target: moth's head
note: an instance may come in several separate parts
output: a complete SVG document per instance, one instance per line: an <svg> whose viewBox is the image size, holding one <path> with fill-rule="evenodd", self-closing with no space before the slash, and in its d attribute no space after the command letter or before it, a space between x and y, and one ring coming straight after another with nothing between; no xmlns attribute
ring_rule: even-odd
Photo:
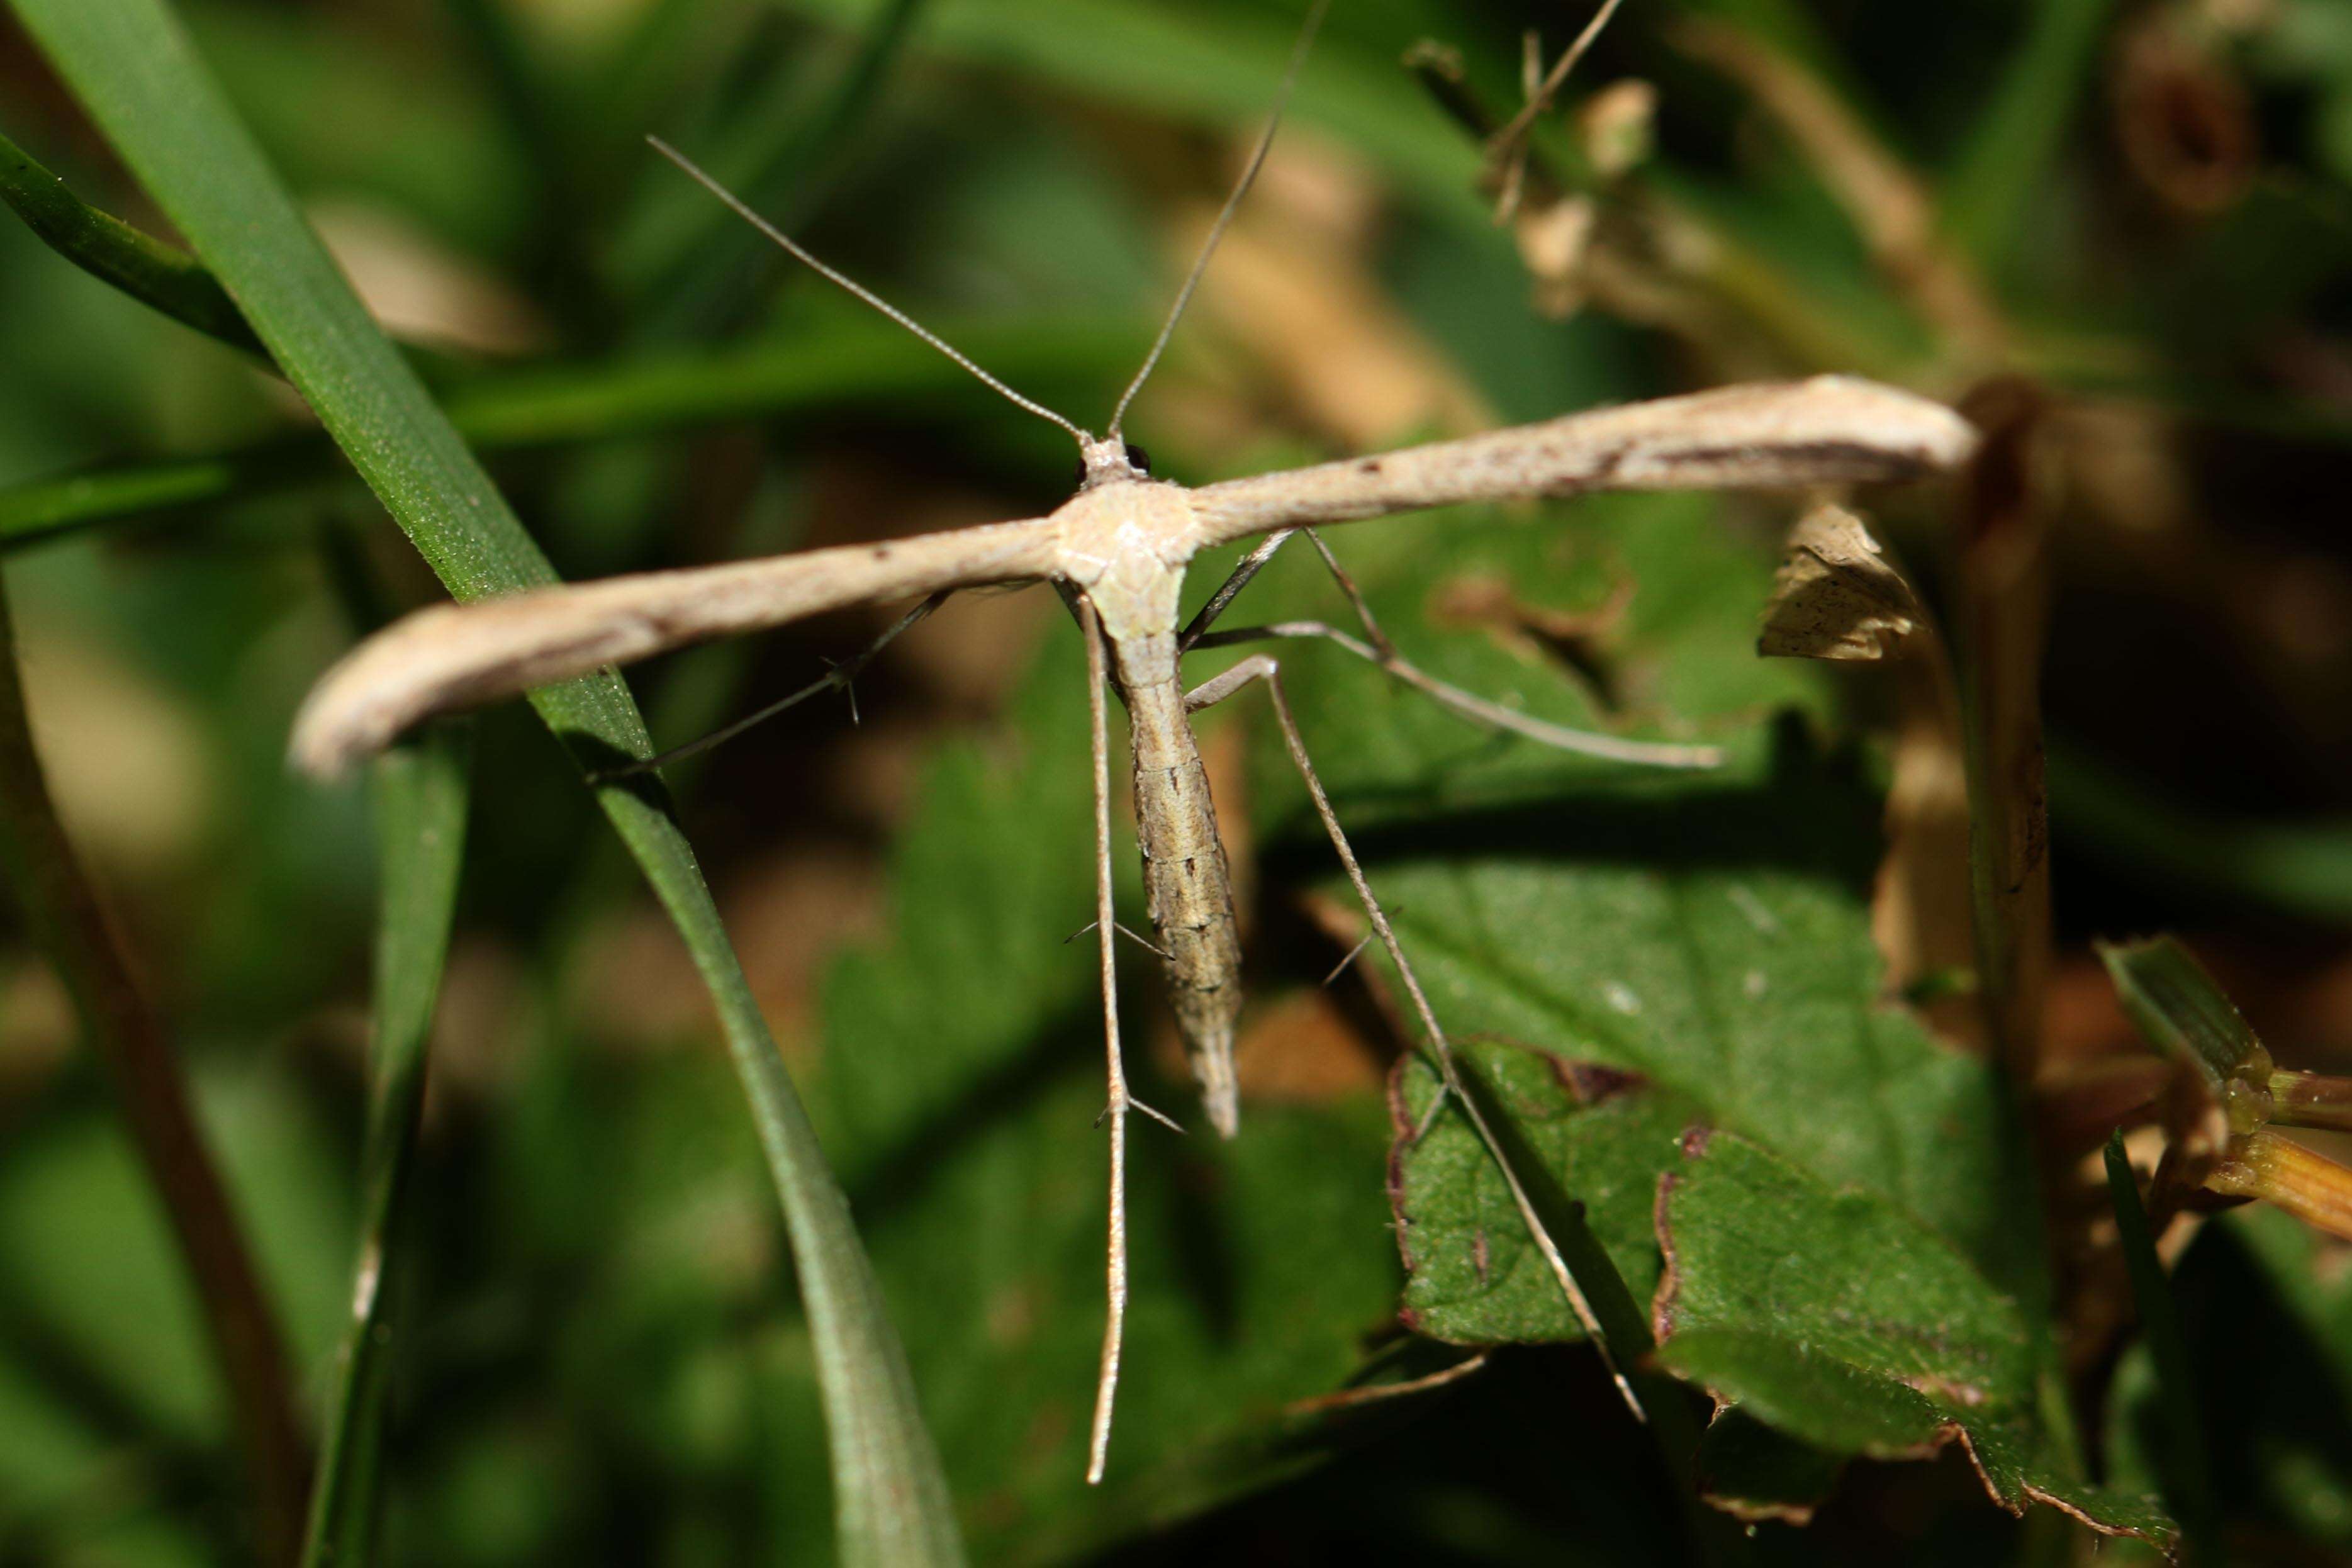
<svg viewBox="0 0 2352 1568"><path fill-rule="evenodd" d="M1083 431L1078 437L1081 455L1074 478L1081 492L1111 483L1138 481L1150 479L1150 458L1142 446L1130 443L1117 434L1099 439Z"/></svg>

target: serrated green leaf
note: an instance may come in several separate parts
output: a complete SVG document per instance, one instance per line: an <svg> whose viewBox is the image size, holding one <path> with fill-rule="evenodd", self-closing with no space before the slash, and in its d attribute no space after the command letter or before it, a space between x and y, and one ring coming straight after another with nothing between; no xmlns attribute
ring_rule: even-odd
<svg viewBox="0 0 2352 1568"><path fill-rule="evenodd" d="M2014 1513L2034 1501L2051 1502L2100 1531L2169 1542L2172 1527L2154 1502L2088 1485L2065 1473L2039 1415L2033 1331L2015 1301L1995 1289L1969 1261L1883 1197L1833 1188L1731 1133L1693 1133L1659 1200L1659 1236L1671 1262L1654 1308L1664 1362L1794 1436L1833 1452L1897 1455L1953 1437L1963 1443L1993 1499Z"/></svg>
<svg viewBox="0 0 2352 1568"><path fill-rule="evenodd" d="M1799 714L1822 710L1814 669L1752 657L1753 629L1769 584L1769 559L1729 528L1726 505L1705 498L1661 497L1591 501L1526 526L1477 525L1461 514L1330 535L1399 647L1447 680L1551 720L1722 743L1727 763L1708 773L1664 773L1570 758L1471 727L1341 657L1304 649L1289 658L1309 748L1448 1030L1641 1075L1711 1123L1758 1139L1824 1179L1884 1193L2029 1300L2044 1289L2027 1177L2007 1152L2006 1113L1990 1068L1932 1038L1915 1016L1881 997L1882 966L1869 935L1868 894L1878 852L1878 800L1854 759L1826 752ZM1335 595L1302 558L1276 586L1276 614L1330 613ZM1524 600L1525 626L1466 626L1452 604L1501 584ZM1555 663L1538 634L1590 622ZM1556 1173L1580 1197L1595 1173L1566 1167ZM1313 854L1312 840L1285 834L1282 857ZM1637 1279L1652 1266L1612 1247L1620 1268ZM1287 805L1295 789L1269 772L1262 788ZM1660 1147L1640 1166L1653 1180L1673 1153ZM1275 618L1244 597L1234 614ZM1596 675L1615 711L1591 696Z"/></svg>
<svg viewBox="0 0 2352 1568"><path fill-rule="evenodd" d="M1937 1443L1944 1417L1931 1401L1898 1379L1877 1374L1777 1331L1727 1328L1682 1330L1660 1348L1661 1362L1679 1375L1706 1387L1782 1432L1794 1432L1832 1454L1895 1458L1916 1457Z"/></svg>
<svg viewBox="0 0 2352 1568"><path fill-rule="evenodd" d="M1736 1405L1723 1410L1706 1430L1698 1453L1697 1482L1701 1497L1712 1506L1745 1521L1780 1520L1797 1524L1809 1522L1815 1509L1832 1491L1844 1462L1842 1457L1788 1436Z"/></svg>
<svg viewBox="0 0 2352 1568"><path fill-rule="evenodd" d="M1407 692L1361 689L1375 673L1306 649L1289 656L1308 742L1436 1008L1454 1036L1526 1047L1517 1122L1565 1194L1585 1202L1620 1273L1637 1281L1656 1277L1655 1245L1636 1202L1675 1159L1672 1132L1698 1121L1768 1147L1815 1183L1862 1192L1947 1261L1970 1299L1997 1303L2000 1383L2031 1412L2042 1395L2037 1310L2047 1295L2032 1181L1991 1068L1931 1037L1916 1016L1885 998L1868 919L1880 805L1855 759L1826 751L1802 715L1822 710L1816 671L1753 658L1754 625L1769 584L1769 560L1728 526L1728 506L1705 498L1627 498L1549 514L1539 526L1482 527L1468 514L1330 534L1399 647L1446 679L1559 721L1719 742L1730 760L1713 773L1666 774L1574 760L1472 730ZM1525 1234L1460 1178L1478 1169L1441 1125L1398 1160L1415 1315L1464 1340L1565 1336L1565 1313L1482 1281L1518 1279ZM1541 1096L1543 1059L1638 1075L1650 1088L1600 1110L1643 1136L1616 1138L1556 1089ZM1864 1383L1855 1420L1882 1399L1874 1426L1843 1433L1841 1452L1914 1450L1927 1433L1915 1391ZM1251 617L1331 613L1335 594L1300 561ZM1760 1363L1748 1410L1771 1421L1769 1371L1801 1389L1804 1370ZM1278 839L1277 864L1311 853L1304 832ZM2021 1440L1989 1426L1984 1444L2010 1455ZM2034 1470L2034 1485L2054 1492L2056 1470ZM1452 1244L1413 1250L1424 1232ZM1293 801L1275 774L1265 792Z"/></svg>
<svg viewBox="0 0 2352 1568"><path fill-rule="evenodd" d="M1465 1119L1446 1115L1392 1167L1391 1194L1408 1276L1403 1310L1409 1325L1432 1337L1465 1343L1533 1342L1583 1337L1558 1286L1534 1247L1493 1162ZM1698 1112L1693 1102L1673 1093L1651 1091L1633 1075L1578 1066L1496 1042L1470 1040L1459 1048L1547 1169L1576 1173L1574 1197L1636 1297L1646 1301L1660 1271L1652 1226L1655 1169ZM1439 1086L1433 1068L1415 1059L1397 1076L1392 1125L1401 1142L1421 1126Z"/></svg>

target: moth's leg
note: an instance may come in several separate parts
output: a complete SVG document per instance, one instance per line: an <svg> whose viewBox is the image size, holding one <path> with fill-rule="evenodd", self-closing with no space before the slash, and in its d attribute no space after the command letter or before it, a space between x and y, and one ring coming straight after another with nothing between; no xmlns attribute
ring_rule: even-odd
<svg viewBox="0 0 2352 1568"><path fill-rule="evenodd" d="M1297 530L1283 529L1271 533L1242 558L1231 574L1179 634L1178 649L1180 656L1195 646L1237 595Z"/></svg>
<svg viewBox="0 0 2352 1568"><path fill-rule="evenodd" d="M1118 934L1125 937L1139 946L1165 961L1171 956L1168 952L1123 924L1117 925ZM1066 946L1078 937L1098 930L1098 921L1089 921L1063 940Z"/></svg>
<svg viewBox="0 0 2352 1568"><path fill-rule="evenodd" d="M1126 1187L1127 1113L1130 1105L1121 1054L1116 991L1115 930L1110 850L1110 781L1107 701L1107 658L1097 612L1089 601L1073 595L1072 607L1079 621L1087 649L1096 839L1096 914L1108 1083L1106 1112L1110 1127L1109 1194L1107 1279L1108 1310L1090 1441L1087 1482L1097 1485L1103 1477L1120 1362L1128 1287Z"/></svg>
<svg viewBox="0 0 2352 1568"><path fill-rule="evenodd" d="M1435 678L1391 652L1384 652L1343 631L1319 621L1289 621L1204 634L1193 647L1207 648L1265 640L1310 637L1325 639L1364 659L1465 719L1521 736L1560 750L1634 764L1688 769L1712 768L1722 763L1722 751L1715 746L1640 742L1553 724L1486 700Z"/></svg>
<svg viewBox="0 0 2352 1568"><path fill-rule="evenodd" d="M1476 1100L1466 1091L1453 1048L1349 842L1308 756L1284 689L1277 659L1263 653L1251 656L1186 695L1188 711L1211 707L1256 680L1265 683L1289 755L1307 788L1316 811L1377 936L1391 960L1424 1030L1446 1094L1463 1110L1499 1172L1526 1227L1575 1316L1608 1364L1622 1394L1639 1417L1642 1408L1622 1368L1616 1367L1597 1319Z"/></svg>
<svg viewBox="0 0 2352 1568"><path fill-rule="evenodd" d="M1244 559L1179 637L1180 651L1274 639L1314 637L1330 641L1465 718L1565 751L1637 764L1675 768L1706 768L1719 765L1723 755L1717 747L1640 742L1556 725L1493 702L1432 676L1399 655L1385 635L1356 584L1314 530L1285 530L1270 535ZM1288 621L1217 632L1208 627L1288 538L1301 531L1310 540L1349 602L1365 634L1361 639L1319 620Z"/></svg>
<svg viewBox="0 0 2352 1568"><path fill-rule="evenodd" d="M856 715L853 679L895 638L941 605L954 590L942 590L920 601L861 651L846 659L832 664L825 676L756 711L698 739L649 758L590 773L589 783L601 784L647 773L712 748L824 691L835 689L849 694L854 721Z"/></svg>

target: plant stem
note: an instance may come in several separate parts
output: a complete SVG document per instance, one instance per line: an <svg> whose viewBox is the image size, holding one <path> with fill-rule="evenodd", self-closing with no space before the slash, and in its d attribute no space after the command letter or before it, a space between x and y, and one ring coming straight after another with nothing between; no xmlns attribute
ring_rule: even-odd
<svg viewBox="0 0 2352 1568"><path fill-rule="evenodd" d="M1967 410L1984 430L1983 446L1967 478L1958 539L1953 628L1962 692L1971 816L1970 849L1980 987L1997 1051L2016 1087L2032 1083L2039 1057L2042 1005L2052 958L2048 820L2039 686L2048 597L2047 510L2039 492L2035 449L2042 409L2039 395L2022 382L2003 380L1981 389Z"/></svg>
<svg viewBox="0 0 2352 1568"><path fill-rule="evenodd" d="M2352 1169L2264 1127L2232 1146L2231 1154L2205 1183L2210 1189L2231 1195L2261 1198L2335 1236L2352 1240Z"/></svg>
<svg viewBox="0 0 2352 1568"><path fill-rule="evenodd" d="M289 1563L298 1545L308 1461L282 1336L220 1175L195 1121L183 1074L156 1013L55 809L31 732L5 593L0 593L0 860L33 938L59 974L86 1035L114 1081L126 1125L187 1267L229 1398L254 1494L255 1525L262 1562Z"/></svg>
<svg viewBox="0 0 2352 1568"><path fill-rule="evenodd" d="M2275 1123L2317 1129L2352 1131L2352 1078L2277 1070L2268 1081L2273 1100L2273 1120Z"/></svg>

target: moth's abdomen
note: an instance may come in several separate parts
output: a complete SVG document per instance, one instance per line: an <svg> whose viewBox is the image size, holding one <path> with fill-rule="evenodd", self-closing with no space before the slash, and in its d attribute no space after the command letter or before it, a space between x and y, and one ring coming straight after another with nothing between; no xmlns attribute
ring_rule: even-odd
<svg viewBox="0 0 2352 1568"><path fill-rule="evenodd" d="M1191 1065L1202 1087L1207 1116L1220 1133L1231 1137L1237 1128L1238 1110L1233 1061L1234 1025L1241 1007L1240 953L1230 878L1202 765L1186 726L1154 736L1155 745L1143 744L1140 711L1159 705L1139 701L1134 790L1148 911L1161 949L1172 1007Z"/></svg>

